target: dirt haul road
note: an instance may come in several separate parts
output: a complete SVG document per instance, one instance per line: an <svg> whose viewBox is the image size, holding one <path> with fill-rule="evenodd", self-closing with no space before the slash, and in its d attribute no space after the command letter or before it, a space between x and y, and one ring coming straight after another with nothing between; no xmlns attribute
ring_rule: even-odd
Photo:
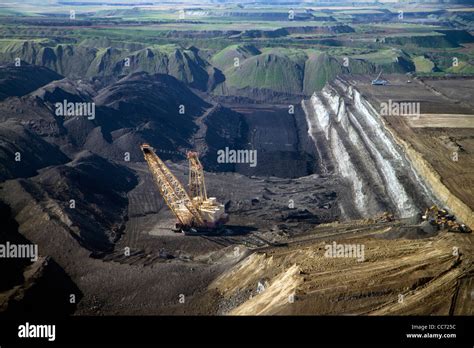
<svg viewBox="0 0 474 348"><path fill-rule="evenodd" d="M443 232L433 238L412 240L404 239L387 240L378 238L391 233L392 227L374 227L369 238L356 235L328 237L323 241L318 240L292 244L283 248L271 248L263 252L255 253L248 257L218 278L209 288L219 292L225 313L233 315L325 315L346 314L369 315L450 315L473 315L473 309L470 305L472 298L472 234L455 234ZM344 228L332 226L333 231Z"/></svg>

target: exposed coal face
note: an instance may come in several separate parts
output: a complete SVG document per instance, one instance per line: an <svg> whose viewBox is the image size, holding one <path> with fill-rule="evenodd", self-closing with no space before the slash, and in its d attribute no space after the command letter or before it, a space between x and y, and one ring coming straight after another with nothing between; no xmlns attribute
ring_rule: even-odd
<svg viewBox="0 0 474 348"><path fill-rule="evenodd" d="M22 274L25 267L30 264L30 261L26 259L10 259L0 258L0 269L2 276L2 281L0 284L0 291L4 291L13 287L23 281L23 276ZM4 245L8 241L14 244L28 244L29 242L22 235L18 233L18 224L11 215L11 210L9 206L0 201L0 216L2 223L2 228L0 234L0 244Z"/></svg>
<svg viewBox="0 0 474 348"><path fill-rule="evenodd" d="M151 75L144 73L137 73L128 76L100 91L94 100L99 108L96 125L100 127L87 139L85 147L108 157L122 160L125 152L130 152L132 161L141 161L143 157L138 146L146 141L158 149L176 152L176 150L190 148L189 140L197 128L193 120L201 115L210 105L194 94L182 83L170 76L161 74Z"/></svg>
<svg viewBox="0 0 474 348"><path fill-rule="evenodd" d="M30 275L20 287L14 289L12 295L3 305L3 311L0 311L0 317L10 318L13 317L24 318L25 316L38 318L67 316L73 314L76 309L77 303L82 299L83 295L81 291L64 270L52 259L48 258L42 258L34 264L30 266L25 270ZM71 301L71 295L74 295L74 301Z"/></svg>
<svg viewBox="0 0 474 348"><path fill-rule="evenodd" d="M27 177L35 175L40 168L52 165L58 165L68 161L68 157L60 151L58 147L46 141L41 137L23 126L19 121L13 120L7 120L9 121L0 123L0 138L1 142L0 153L0 181L8 179L20 177Z"/></svg>
<svg viewBox="0 0 474 348"><path fill-rule="evenodd" d="M69 302L69 306L64 306L71 294L75 294L77 301L81 299L81 292L62 268L53 260L44 258L38 255L38 260L33 262L26 258L0 258L0 271L2 278L0 285L0 291L9 295L1 297L0 304L0 317L40 316L49 315L53 316L70 314L74 312L76 305ZM2 228L0 232L0 244L4 246L9 245L21 246L33 244L17 231L19 226L12 215L11 207L0 201L0 217L2 221Z"/></svg>
<svg viewBox="0 0 474 348"><path fill-rule="evenodd" d="M247 140L249 127L243 115L242 114L220 104L216 104L204 118L199 118L196 122L200 128L193 137L193 148L199 152L206 170L219 172L226 171L236 171L236 164L218 162L218 152L226 147L238 149L242 149L246 148L248 144Z"/></svg>
<svg viewBox="0 0 474 348"><path fill-rule="evenodd" d="M10 96L23 96L52 81L62 79L63 77L57 73L45 67L40 67L29 65L22 61L20 68L10 64L4 66L0 66L0 101Z"/></svg>
<svg viewBox="0 0 474 348"><path fill-rule="evenodd" d="M120 236L125 222L128 202L126 196L126 192L133 188L137 183L135 176L132 171L123 166L112 163L90 152L85 151L78 154L74 160L65 165L48 168L42 171L40 175L27 182L22 182L22 188L38 202L51 202L49 213L64 223L71 234L81 244L89 250L107 250L112 248L114 243Z"/></svg>
<svg viewBox="0 0 474 348"><path fill-rule="evenodd" d="M314 148L310 145L303 111L299 105L267 105L254 105L235 107L243 115L247 126L245 150L254 152L257 161L235 164L235 171L248 176L256 175L261 176L270 176L286 178L295 178L318 172L318 168L314 167Z"/></svg>

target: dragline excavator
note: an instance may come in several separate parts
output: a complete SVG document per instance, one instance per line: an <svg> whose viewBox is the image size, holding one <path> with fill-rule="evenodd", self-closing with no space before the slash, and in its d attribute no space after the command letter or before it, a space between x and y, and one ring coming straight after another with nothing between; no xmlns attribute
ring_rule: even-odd
<svg viewBox="0 0 474 348"><path fill-rule="evenodd" d="M142 144L141 149L147 162L155 182L165 202L177 218L176 231L189 232L208 231L217 229L227 222L228 218L223 204L218 203L214 197L207 197L207 194L204 177L203 167L199 160L197 153L191 151L186 154L189 162L189 193L156 154L153 148L147 144Z"/></svg>

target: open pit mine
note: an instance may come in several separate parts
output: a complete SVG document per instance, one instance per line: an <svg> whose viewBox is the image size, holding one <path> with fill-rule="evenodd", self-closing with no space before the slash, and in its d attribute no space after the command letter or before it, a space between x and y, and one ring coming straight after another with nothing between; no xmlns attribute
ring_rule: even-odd
<svg viewBox="0 0 474 348"><path fill-rule="evenodd" d="M11 179L4 182L0 192L3 213L11 237L39 244L40 255L36 261L14 266L24 275L21 282L12 275L11 284L18 284L1 292L2 308L6 315L30 308L41 311L39 299L45 296L56 303L57 311L80 314L302 314L472 314L470 303L472 280L472 177L474 141L470 99L454 100L443 94L441 102L437 86L447 80L418 80L408 83L404 75L388 75L390 86L374 86L369 79L340 76L294 106L295 111L292 115L284 105L207 104L196 96L195 129L190 131L190 143L199 144L200 153L171 151L145 144L140 146L146 161L105 161L94 151L112 151L105 147L80 151L73 161L44 169L30 179ZM264 165L237 164L231 169L206 171L207 167L220 168L216 158L221 140L210 132L217 128L256 151ZM381 116L380 107L390 96L392 103L406 101L413 92L425 94L420 116ZM428 117L437 117L455 112L466 121L458 127L440 119L436 128L429 127ZM119 82L111 91L130 81L158 81L177 84L167 78L142 74ZM109 227L101 237L95 233L97 227L83 228L90 215ZM78 294L79 303L65 307L58 303L64 293ZM101 100L112 92L102 90L95 97L99 122L104 111ZM83 199L94 192L98 210L80 211L91 204ZM67 179L80 208L71 208L69 189L60 183ZM216 115L225 112L230 118L227 126L216 122ZM47 98L36 107L49 119ZM271 123L255 116L262 112L272 116ZM179 161L163 161L170 156L187 156ZM113 197L114 206L104 211L108 197ZM452 149L460 151L458 161L452 161ZM65 88L63 83L51 82L56 91ZM56 283L54 294L48 294L45 288ZM46 94L36 91L25 100ZM85 143L97 137L92 130ZM105 178L99 187L95 182L97 177ZM238 139L236 133L244 134L244 141ZM73 180L80 175L81 185ZM68 85L68 93L77 93ZM186 298L186 307L179 299Z"/></svg>
<svg viewBox="0 0 474 348"><path fill-rule="evenodd" d="M404 7L408 2L376 1L368 8L358 2L333 6L300 2L290 19L286 3L208 2L204 10L189 9L190 2L147 4L131 0L131 5L65 1L77 10L73 19L63 3L0 5L0 270L0 317L59 315L90 316L101 315L474 315L473 243L474 209L474 13L468 1Z"/></svg>

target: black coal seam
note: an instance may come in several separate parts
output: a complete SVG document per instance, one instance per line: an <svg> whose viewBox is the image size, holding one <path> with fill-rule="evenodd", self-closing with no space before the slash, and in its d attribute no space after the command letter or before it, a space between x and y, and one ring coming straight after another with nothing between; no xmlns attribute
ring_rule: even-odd
<svg viewBox="0 0 474 348"><path fill-rule="evenodd" d="M316 127L312 133L314 138L314 145L318 159L318 167L322 169L319 173L326 175L331 174L334 170L334 162L330 152L329 146L325 140L325 136L323 131ZM311 100L307 102L306 109L309 114L308 117L316 116L311 104ZM307 124L308 128L311 125ZM313 141L313 138L310 139Z"/></svg>

